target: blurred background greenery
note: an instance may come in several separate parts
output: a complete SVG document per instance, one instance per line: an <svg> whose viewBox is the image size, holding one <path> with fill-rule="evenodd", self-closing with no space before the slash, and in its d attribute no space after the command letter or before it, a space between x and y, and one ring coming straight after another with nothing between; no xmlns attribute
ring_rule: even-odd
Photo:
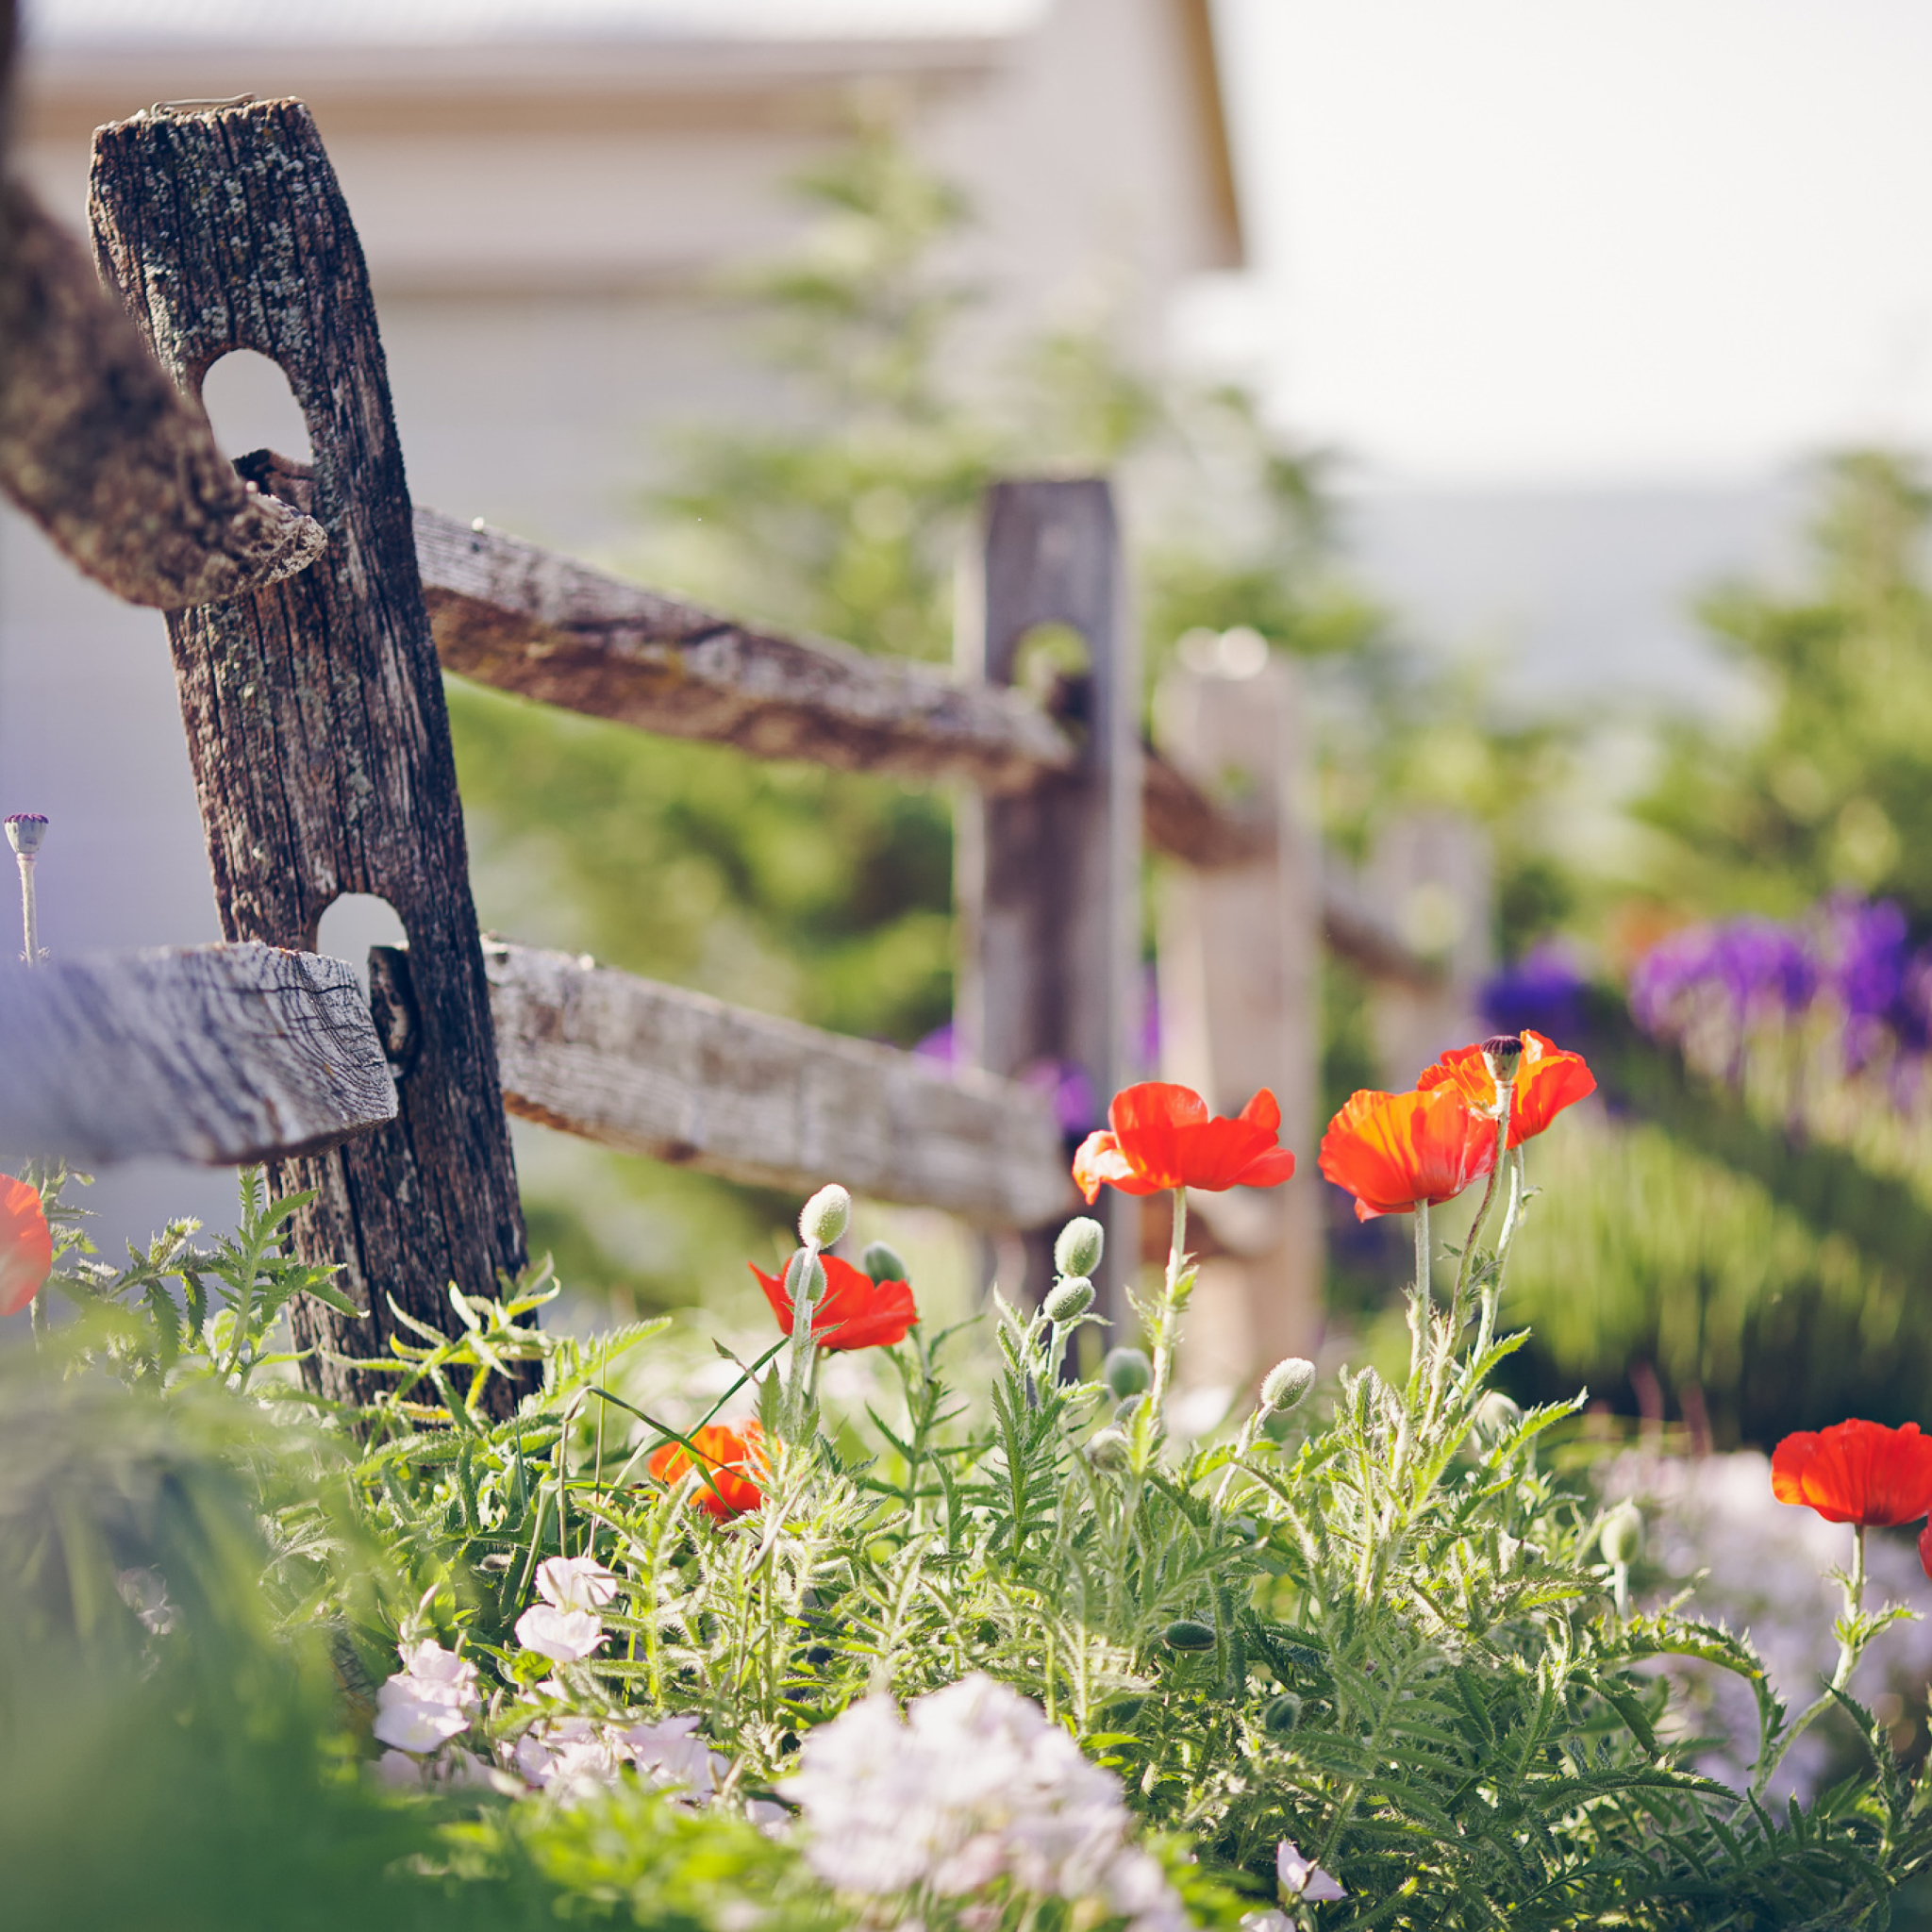
<svg viewBox="0 0 1932 1932"><path fill-rule="evenodd" d="M742 283L748 347L782 372L793 407L758 431L688 429L669 485L639 504L630 568L732 610L928 661L950 655L955 575L984 484L997 473L1108 469L1124 491L1149 691L1188 630L1245 625L1303 662L1318 731L1325 833L1358 857L1392 812L1438 805L1478 818L1495 846L1498 958L1563 956L1591 996L1560 1017L1599 1063L1607 1101L1537 1150L1547 1190L1520 1251L1514 1309L1538 1334L1516 1366L1520 1394L1566 1392L1582 1380L1622 1412L1664 1414L1724 1446L1860 1411L1902 1421L1932 1372L1925 1212L1914 1193L1809 1153L1802 1124L1755 1122L1742 1102L1631 1027L1620 995L1632 963L1674 927L1740 910L1792 916L1834 889L1896 900L1918 939L1932 923L1932 626L1922 554L1930 497L1904 458L1868 449L1820 465L1808 576L1798 584L1714 586L1699 615L1735 661L1752 700L1732 718L1525 713L1500 667L1426 654L1350 581L1339 558L1324 456L1283 442L1241 389L1186 383L1120 354L1105 316L1017 345L998 367L964 370L950 344L976 297L939 267L971 208L876 123L796 185L815 216L799 249ZM483 922L817 1024L908 1045L946 1022L952 999L951 828L945 795L814 768L776 765L547 711L453 682L451 707ZM519 1141L532 1236L580 1295L628 1307L746 1306L744 1261L783 1245L790 1201L525 1131ZM1387 1236L1335 1216L1330 1313L1344 1327L1373 1323L1399 1263ZM1376 1083L1360 978L1332 960L1324 974L1324 1099Z"/></svg>

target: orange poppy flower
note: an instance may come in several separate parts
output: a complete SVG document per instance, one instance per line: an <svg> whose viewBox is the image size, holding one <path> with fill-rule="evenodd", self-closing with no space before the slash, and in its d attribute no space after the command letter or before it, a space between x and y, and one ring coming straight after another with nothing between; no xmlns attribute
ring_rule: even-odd
<svg viewBox="0 0 1932 1932"><path fill-rule="evenodd" d="M694 1491L694 1502L721 1523L759 1508L763 1495L752 1473L764 1471L761 1429L756 1420L747 1422L740 1432L717 1423L700 1427L690 1437L708 1479ZM652 1455L647 1465L650 1475L668 1486L674 1486L693 1467L693 1458L681 1441L663 1442Z"/></svg>
<svg viewBox="0 0 1932 1932"><path fill-rule="evenodd" d="M1369 1091L1356 1091L1332 1120L1320 1148L1320 1172L1357 1197L1356 1211L1361 1221L1412 1209L1420 1201L1435 1205L1455 1197L1494 1167L1496 1128L1468 1106L1458 1086L1449 1085L1396 1094Z"/></svg>
<svg viewBox="0 0 1932 1932"><path fill-rule="evenodd" d="M10 1315L25 1307L47 1279L53 1261L51 1234L37 1189L9 1175L0 1174L0 1315Z"/></svg>
<svg viewBox="0 0 1932 1932"><path fill-rule="evenodd" d="M1808 1506L1827 1521L1885 1527L1909 1523L1932 1512L1932 1441L1911 1422L1897 1429L1854 1418L1818 1432L1796 1432L1778 1442L1772 1457L1773 1494L1782 1503Z"/></svg>
<svg viewBox="0 0 1932 1932"><path fill-rule="evenodd" d="M1076 1153L1072 1174L1091 1205L1105 1183L1135 1196L1187 1187L1220 1192L1235 1186L1273 1187L1294 1174L1294 1154L1277 1145L1281 1113L1272 1091L1260 1089L1237 1117L1211 1117L1202 1097L1183 1086L1146 1081L1117 1092L1108 1111L1109 1129L1091 1133Z"/></svg>
<svg viewBox="0 0 1932 1932"><path fill-rule="evenodd" d="M920 1318L908 1283L891 1280L875 1283L860 1270L831 1255L821 1255L827 1281L814 1313L813 1325L815 1346L832 1353L898 1343ZM782 1275L768 1274L754 1263L750 1265L785 1336L792 1334L793 1313L791 1300Z"/></svg>
<svg viewBox="0 0 1932 1932"><path fill-rule="evenodd" d="M1581 1055L1559 1049L1541 1034L1526 1029L1520 1036L1524 1049L1513 1089L1507 1145L1512 1148L1544 1131L1558 1112L1593 1092L1597 1084ZM1448 1051L1418 1076L1417 1088L1424 1092L1452 1080L1474 1108L1486 1111L1495 1105L1495 1085L1479 1044Z"/></svg>

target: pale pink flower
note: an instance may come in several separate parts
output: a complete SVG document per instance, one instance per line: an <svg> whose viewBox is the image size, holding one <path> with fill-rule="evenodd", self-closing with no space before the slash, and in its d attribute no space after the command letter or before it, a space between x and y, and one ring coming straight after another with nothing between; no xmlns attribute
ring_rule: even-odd
<svg viewBox="0 0 1932 1932"><path fill-rule="evenodd" d="M596 1610L613 1600L620 1587L619 1579L604 1566L589 1557L549 1557L537 1568L536 1582L539 1594L553 1606L565 1610Z"/></svg>
<svg viewBox="0 0 1932 1932"><path fill-rule="evenodd" d="M525 1648L558 1662L575 1662L589 1657L608 1641L597 1617L591 1611L541 1604L525 1610L515 1624L516 1639Z"/></svg>
<svg viewBox="0 0 1932 1932"><path fill-rule="evenodd" d="M695 1715L667 1718L657 1724L636 1724L621 1735L635 1765L651 1782L665 1787L682 1787L698 1799L708 1799L715 1790L714 1764L726 1761L716 1757L705 1740L695 1735L700 1720Z"/></svg>
<svg viewBox="0 0 1932 1932"><path fill-rule="evenodd" d="M1349 1895L1336 1879L1302 1855L1292 1840L1281 1840L1277 1849L1277 1875L1284 1891L1291 1898L1307 1903L1333 1902Z"/></svg>

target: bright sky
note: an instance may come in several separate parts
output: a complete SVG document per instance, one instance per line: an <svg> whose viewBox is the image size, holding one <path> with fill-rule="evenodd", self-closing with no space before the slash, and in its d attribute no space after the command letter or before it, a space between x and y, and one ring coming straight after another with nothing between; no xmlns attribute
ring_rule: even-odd
<svg viewBox="0 0 1932 1932"><path fill-rule="evenodd" d="M1216 0L1260 285L1250 325L1282 415L1303 433L1341 444L1391 480L1462 483L1725 480L1757 475L1836 441L1876 435L1932 445L1932 8L1924 0Z"/></svg>

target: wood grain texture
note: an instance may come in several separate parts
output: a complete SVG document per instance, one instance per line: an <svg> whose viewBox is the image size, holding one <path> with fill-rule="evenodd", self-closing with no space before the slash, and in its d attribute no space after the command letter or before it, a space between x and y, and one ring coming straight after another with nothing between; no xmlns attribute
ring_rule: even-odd
<svg viewBox="0 0 1932 1932"><path fill-rule="evenodd" d="M1139 685L1112 492L1101 478L1001 482L987 493L982 632L960 639L963 674L1002 684L1024 673L1023 645L1041 626L1068 626L1086 644L1087 669L1059 676L1056 703L1083 738L1079 767L1013 797L967 796L958 806L956 868L962 930L958 1025L968 1058L992 1074L1011 1078L1033 1069L1078 1069L1091 1091L1096 1125L1112 1093L1132 1078L1140 1011L1140 868L1142 790ZM1116 1317L1138 1248L1137 1203L1108 1189L1093 1210L1108 1226L1107 1257L1095 1281L1104 1313ZM1026 1231L1026 1292L1038 1297L1050 1282L1052 1228L1042 1224Z"/></svg>
<svg viewBox="0 0 1932 1932"><path fill-rule="evenodd" d="M94 1164L158 1156L229 1166L328 1148L394 1119L397 1092L355 973L341 960L247 944L91 956L0 969L0 1148Z"/></svg>
<svg viewBox="0 0 1932 1932"><path fill-rule="evenodd" d="M957 684L931 668L869 657L846 646L749 625L641 587L495 530L477 530L421 508L414 512L417 554L440 658L446 669L523 696L661 733L729 744L758 756L923 778L963 778L993 791L1025 789L1046 772L1071 767L1075 751L1051 721L1015 691Z"/></svg>
<svg viewBox="0 0 1932 1932"><path fill-rule="evenodd" d="M501 1095L443 692L417 572L410 507L364 257L309 111L296 101L141 117L96 131L91 196L98 259L162 365L191 395L223 354L251 348L279 364L304 414L314 458L308 493L329 547L308 572L262 592L169 618L176 677L223 924L228 937L312 949L322 912L345 891L383 896L403 920L409 945L390 990L408 1007L410 1047L394 1124L335 1151L279 1164L278 1184L320 1190L293 1231L302 1257L345 1263L341 1285L370 1314L358 1324L308 1304L297 1311L298 1341L346 1354L383 1354L393 1324L389 1300L439 1328L454 1323L446 1284L487 1294L525 1264L525 1241ZM363 1379L318 1352L308 1366L324 1393L355 1399Z"/></svg>
<svg viewBox="0 0 1932 1932"><path fill-rule="evenodd" d="M225 599L302 571L321 553L326 539L319 524L248 486L221 453L199 401L183 395L153 358L113 296L103 290L82 243L46 214L22 182L0 180L0 491L37 522L77 567L127 602L171 609Z"/></svg>
<svg viewBox="0 0 1932 1932"><path fill-rule="evenodd" d="M486 941L485 953L506 1102L512 1112L608 1146L800 1194L835 1180L866 1196L941 1208L991 1225L1032 1225L1072 1209L1075 1203L1053 1108L1041 1091L873 1043L834 1035L553 952Z"/></svg>

